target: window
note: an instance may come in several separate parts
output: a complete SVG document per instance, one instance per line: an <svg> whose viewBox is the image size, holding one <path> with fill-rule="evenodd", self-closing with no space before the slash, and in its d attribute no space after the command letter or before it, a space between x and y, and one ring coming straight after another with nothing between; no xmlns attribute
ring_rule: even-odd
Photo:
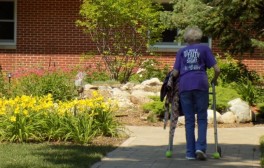
<svg viewBox="0 0 264 168"><path fill-rule="evenodd" d="M0 48L9 49L14 49L16 44L16 0L0 0Z"/></svg>
<svg viewBox="0 0 264 168"><path fill-rule="evenodd" d="M184 47L187 44L181 41L175 41L175 38L178 34L178 29L166 29L162 34L162 41L158 42L152 46L151 45L150 50L160 52L175 52L180 48ZM164 11L173 11L173 7L172 4L168 3L162 3L162 5L164 9ZM210 48L211 46L211 38L204 36L201 40L201 42L207 45L209 45Z"/></svg>

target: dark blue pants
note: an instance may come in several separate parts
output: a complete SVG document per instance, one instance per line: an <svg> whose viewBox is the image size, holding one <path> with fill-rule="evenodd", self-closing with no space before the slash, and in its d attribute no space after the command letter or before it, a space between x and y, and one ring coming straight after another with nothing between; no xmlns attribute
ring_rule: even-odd
<svg viewBox="0 0 264 168"><path fill-rule="evenodd" d="M180 94L180 100L182 108L182 110L185 116L185 120L186 140L186 156L189 157L195 157L195 151L197 150L201 150L205 152L206 152L207 144L206 135L207 137L207 112L209 100L209 96L207 91L193 90L191 91L187 91ZM196 142L195 135L195 113L197 113L198 135L197 141Z"/></svg>

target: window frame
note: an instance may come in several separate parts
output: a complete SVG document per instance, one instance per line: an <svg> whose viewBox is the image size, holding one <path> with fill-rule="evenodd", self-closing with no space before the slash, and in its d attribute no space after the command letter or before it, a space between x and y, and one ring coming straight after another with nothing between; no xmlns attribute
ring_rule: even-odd
<svg viewBox="0 0 264 168"><path fill-rule="evenodd" d="M13 2L14 4L14 19L12 20L7 20L9 21L13 21L14 23L14 37L12 41L11 39L9 43L9 41L1 41L0 39L0 49L16 49L17 39L17 0L0 0L0 2L4 2L2 1L9 2ZM0 22L4 22L6 20L0 20Z"/></svg>
<svg viewBox="0 0 264 168"><path fill-rule="evenodd" d="M182 48L186 46L186 43L179 41L175 42L158 42L151 46L150 45L150 49L151 51L162 52L176 52L181 48ZM200 43L206 45L208 45L211 49L212 45L212 38L210 37L208 37L208 43Z"/></svg>
<svg viewBox="0 0 264 168"><path fill-rule="evenodd" d="M149 49L150 51L159 52L176 52L181 48L185 47L186 45L186 43L181 41L180 40L176 41L176 38L174 42L158 42L150 46ZM212 38L210 36L206 36L208 39L208 43L200 43L203 44L208 45L211 49L212 45ZM162 3L168 3L171 1L167 0L156 0L157 2ZM178 33L178 30L177 31Z"/></svg>

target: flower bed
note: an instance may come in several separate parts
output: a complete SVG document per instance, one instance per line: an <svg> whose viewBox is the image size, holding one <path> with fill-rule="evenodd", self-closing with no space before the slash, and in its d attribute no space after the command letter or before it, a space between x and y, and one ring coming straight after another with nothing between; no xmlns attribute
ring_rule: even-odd
<svg viewBox="0 0 264 168"><path fill-rule="evenodd" d="M71 141L81 143L89 143L94 137L98 135L113 136L117 135L118 129L120 125L114 119L113 113L117 107L115 103L110 100L106 100L96 92L93 92L92 98L80 100L75 99L70 101L59 101L55 103L51 94L44 96L36 97L38 96L28 96L24 95L9 99L3 98L0 99L0 133L1 141L21 142L36 141L40 142L45 141Z"/></svg>

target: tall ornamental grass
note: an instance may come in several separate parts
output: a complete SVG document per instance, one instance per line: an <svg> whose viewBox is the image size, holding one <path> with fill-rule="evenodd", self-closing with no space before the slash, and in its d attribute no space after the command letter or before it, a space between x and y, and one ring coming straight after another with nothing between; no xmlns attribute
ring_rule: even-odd
<svg viewBox="0 0 264 168"><path fill-rule="evenodd" d="M13 98L0 98L0 141L21 142L28 142L59 141L67 141L81 143L89 143L94 137L99 135L110 136L117 136L120 129L120 125L114 118L114 111L118 108L115 102L111 100L105 100L103 96L99 95L97 92L93 92L92 98L80 100L75 99L68 101L59 101L55 103L51 94L43 96L28 96L24 95Z"/></svg>

